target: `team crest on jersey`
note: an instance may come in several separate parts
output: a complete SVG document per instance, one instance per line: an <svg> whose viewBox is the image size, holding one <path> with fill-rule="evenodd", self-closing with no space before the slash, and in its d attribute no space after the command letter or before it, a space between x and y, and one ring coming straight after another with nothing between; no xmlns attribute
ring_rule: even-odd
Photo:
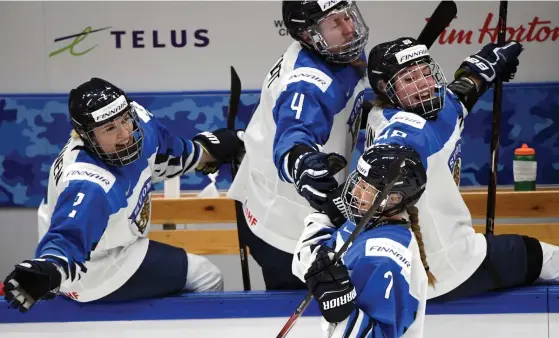
<svg viewBox="0 0 559 338"><path fill-rule="evenodd" d="M460 182L461 168L461 140L458 140L448 162L449 168L451 172L453 175L454 180L457 186L459 186Z"/></svg>
<svg viewBox="0 0 559 338"><path fill-rule="evenodd" d="M149 224L151 212L151 197L150 193L152 185L151 178L148 178L143 185L141 190L139 194L137 203L129 219L137 228L140 233L144 234L145 231Z"/></svg>
<svg viewBox="0 0 559 338"><path fill-rule="evenodd" d="M352 149L354 149L358 138L361 122L362 105L364 98L364 91L361 91L355 99L354 104L347 122L352 139Z"/></svg>

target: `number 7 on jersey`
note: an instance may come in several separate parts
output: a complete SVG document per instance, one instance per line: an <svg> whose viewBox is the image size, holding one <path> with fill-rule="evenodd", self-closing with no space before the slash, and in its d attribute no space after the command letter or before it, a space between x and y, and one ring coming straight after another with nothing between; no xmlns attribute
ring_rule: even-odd
<svg viewBox="0 0 559 338"><path fill-rule="evenodd" d="M387 271L384 275L384 278L387 279L389 278L390 279L387 287L385 293L385 299L389 299L391 290L393 285L393 275L391 271Z"/></svg>

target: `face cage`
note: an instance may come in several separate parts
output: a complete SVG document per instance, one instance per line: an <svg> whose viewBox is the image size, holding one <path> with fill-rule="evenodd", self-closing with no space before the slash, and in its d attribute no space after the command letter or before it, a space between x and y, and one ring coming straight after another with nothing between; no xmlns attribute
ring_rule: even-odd
<svg viewBox="0 0 559 338"><path fill-rule="evenodd" d="M311 26L306 30L311 38L311 43L316 51L322 55L327 61L335 63L349 63L358 59L363 51L368 40L369 29L364 20L356 4L352 3L347 6L329 13L325 17L320 19L317 23ZM320 24L330 16L338 13L342 13L352 18L355 26L354 33L354 37L352 41L339 45L329 46L321 33Z"/></svg>
<svg viewBox="0 0 559 338"><path fill-rule="evenodd" d="M386 91L387 96L393 104L410 112L415 113L427 119L435 119L438 113L444 106L445 95L447 83L446 79L439 64L432 60L428 64L430 71L429 75L424 75L422 71L416 71L413 73L409 71L409 67L425 65L425 61L416 61L412 63L405 68L399 71L388 80ZM400 79L404 79L409 77L414 81L410 83L405 83L405 87L402 87L399 93L396 89L396 82ZM430 95L419 102L412 102L413 97L426 90ZM423 88L420 90L418 84L427 83L430 77L434 80L434 85ZM418 78L414 79L412 74L420 74ZM411 86L415 87L413 92L409 93ZM433 88L433 93L430 92Z"/></svg>
<svg viewBox="0 0 559 338"><path fill-rule="evenodd" d="M357 171L353 171L349 176L344 186L342 194L346 216L351 223L357 225L378 197L379 197L380 191L370 184L365 181ZM375 213L371 221L373 221L379 217L383 211L385 206L384 202Z"/></svg>
<svg viewBox="0 0 559 338"><path fill-rule="evenodd" d="M132 144L122 149L117 150L113 152L105 152L97 141L94 132L95 128L83 132L82 137L85 136L86 143L88 143L90 149L106 163L113 166L121 167L131 163L138 159L141 155L144 136L144 132L139 121L139 119L134 107L130 106L128 112L133 124L133 129L131 133L133 140ZM121 113L118 117L123 117L127 113Z"/></svg>

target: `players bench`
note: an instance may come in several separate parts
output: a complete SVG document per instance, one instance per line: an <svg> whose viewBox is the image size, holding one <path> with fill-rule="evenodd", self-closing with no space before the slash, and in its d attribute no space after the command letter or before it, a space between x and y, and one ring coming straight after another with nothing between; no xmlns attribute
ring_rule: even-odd
<svg viewBox="0 0 559 338"><path fill-rule="evenodd" d="M496 206L495 213L496 217L495 234L522 234L534 237L550 244L559 245L559 187L538 187L538 191L515 191L510 188L498 187L496 195ZM152 200L152 213L151 218L152 224L236 224L236 218L233 200L223 196L216 198L197 198L195 194L182 193L180 198L166 198L161 194L154 194ZM202 255L225 254L239 254L237 231L235 228L221 229L204 229L197 225L197 229L169 230L151 230L149 237L154 240L184 248L189 252ZM487 204L487 188L481 189L463 189L461 192L473 218L476 232L484 233Z"/></svg>

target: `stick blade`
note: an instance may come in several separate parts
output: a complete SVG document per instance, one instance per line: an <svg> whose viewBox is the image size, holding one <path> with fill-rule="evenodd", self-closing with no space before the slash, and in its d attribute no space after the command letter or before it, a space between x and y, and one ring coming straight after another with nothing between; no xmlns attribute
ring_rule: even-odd
<svg viewBox="0 0 559 338"><path fill-rule="evenodd" d="M433 45L443 31L451 22L456 16L457 12L457 7L455 1L441 1L431 16L429 20L422 31L417 38L418 42L425 45L429 48Z"/></svg>
<svg viewBox="0 0 559 338"><path fill-rule="evenodd" d="M228 110L227 117L227 128L233 130L235 129L235 120L238 112L238 108L240 103L241 89L241 82L239 77L234 67L231 65L231 75L230 94Z"/></svg>

